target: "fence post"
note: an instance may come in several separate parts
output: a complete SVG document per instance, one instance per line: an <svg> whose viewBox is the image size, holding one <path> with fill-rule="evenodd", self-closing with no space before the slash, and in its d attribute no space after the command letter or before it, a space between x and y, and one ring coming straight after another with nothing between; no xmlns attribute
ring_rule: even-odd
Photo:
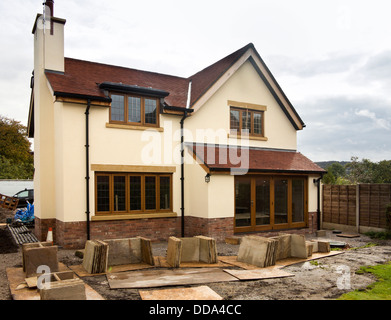
<svg viewBox="0 0 391 320"><path fill-rule="evenodd" d="M360 185L358 184L356 184L356 223L357 233L360 233Z"/></svg>

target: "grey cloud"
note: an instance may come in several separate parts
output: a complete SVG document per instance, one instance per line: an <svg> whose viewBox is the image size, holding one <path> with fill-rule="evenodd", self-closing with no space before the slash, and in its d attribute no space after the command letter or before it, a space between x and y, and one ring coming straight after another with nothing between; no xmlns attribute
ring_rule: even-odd
<svg viewBox="0 0 391 320"><path fill-rule="evenodd" d="M306 128L298 134L299 150L312 156L312 159L316 161L325 160L349 160L351 156L356 156L363 157L377 161L391 158L391 106L388 102L368 97L363 99L342 97L322 98L315 101L301 103L299 113L307 124Z"/></svg>
<svg viewBox="0 0 391 320"><path fill-rule="evenodd" d="M327 57L320 59L308 59L305 57L298 58L289 56L275 55L268 57L269 64L276 74L283 75L291 75L304 78L311 77L323 74L329 74L347 72L364 57L360 54L350 54L330 53Z"/></svg>
<svg viewBox="0 0 391 320"><path fill-rule="evenodd" d="M367 82L379 81L384 82L385 85L389 85L391 82L391 50L389 51L384 51L368 58L366 62L362 67L357 69L352 75L351 79L356 82L364 83Z"/></svg>

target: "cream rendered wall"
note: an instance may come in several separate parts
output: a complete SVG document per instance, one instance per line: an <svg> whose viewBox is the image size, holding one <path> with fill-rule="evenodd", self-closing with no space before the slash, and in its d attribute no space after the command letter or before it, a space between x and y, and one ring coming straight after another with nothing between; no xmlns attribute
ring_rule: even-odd
<svg viewBox="0 0 391 320"><path fill-rule="evenodd" d="M173 175L173 211L180 215L181 201L180 166L180 116L160 115L160 126L165 131L161 132L155 129L143 130L129 130L125 128L109 128L105 126L109 121L109 109L96 107L90 111L90 164L157 166L176 167L176 171ZM91 202L91 215L95 214L95 207L94 172L90 171L91 181L90 185L91 191L90 196Z"/></svg>
<svg viewBox="0 0 391 320"><path fill-rule="evenodd" d="M53 22L54 34L50 35L50 30L44 30L42 26L42 21L38 19L35 26L34 41L34 125L35 129L34 138L34 165L35 169L34 178L35 199L34 203L35 207L35 216L41 219L48 219L56 217L55 180L55 144L53 96L44 73L45 69L60 71L64 71L64 24Z"/></svg>
<svg viewBox="0 0 391 320"><path fill-rule="evenodd" d="M308 179L308 211L311 212L316 212L317 210L317 184L316 184L312 181L319 178L319 176L309 176Z"/></svg>
<svg viewBox="0 0 391 320"><path fill-rule="evenodd" d="M55 104L56 125L55 129L56 133L55 155L56 163L56 174L55 178L56 188L56 211L57 219L65 222L80 221L85 221L86 217L86 183L85 179L86 173L85 124L85 114L86 106L82 105L57 102Z"/></svg>
<svg viewBox="0 0 391 320"><path fill-rule="evenodd" d="M249 140L249 146L260 147L290 149L296 150L297 144L296 131L250 62L246 61L216 93L198 110L189 119L185 121L185 128L191 132L187 132L186 141L194 141L204 143L238 144L236 139L227 139L230 129L230 117L228 100L263 105L267 107L265 114L265 135L268 139L268 141ZM208 138L204 138L202 133L209 133Z"/></svg>
<svg viewBox="0 0 391 320"><path fill-rule="evenodd" d="M209 202L208 209L208 218L219 218L234 217L234 204L235 200L234 185L234 175L213 175L208 185Z"/></svg>
<svg viewBox="0 0 391 320"><path fill-rule="evenodd" d="M210 213L209 210L209 204L211 200L209 190L209 184L205 182L205 177L206 173L200 165L196 163L190 164L188 161L185 165L185 216L191 216L203 218L208 218ZM177 191L180 192L180 189Z"/></svg>

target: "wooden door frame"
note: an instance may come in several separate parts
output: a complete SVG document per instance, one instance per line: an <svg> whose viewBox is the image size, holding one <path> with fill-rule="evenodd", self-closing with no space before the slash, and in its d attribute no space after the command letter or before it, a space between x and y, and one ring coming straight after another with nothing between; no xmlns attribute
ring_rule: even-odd
<svg viewBox="0 0 391 320"><path fill-rule="evenodd" d="M308 227L308 175L286 175L278 174L270 175L263 174L264 178L270 178L270 225L256 225L256 178L260 177L260 174L252 174L250 175L242 176L240 177L250 178L251 202L251 207L250 211L251 219L251 225L244 227L236 227L236 190L234 190L235 199L234 200L234 233L274 230L291 229ZM279 224L275 224L275 185L274 183L276 178L284 178L288 180L288 197L287 201L288 205L287 212L287 223ZM304 178L304 222L292 222L292 180L296 178ZM239 177L235 177L234 188L236 188L236 182Z"/></svg>

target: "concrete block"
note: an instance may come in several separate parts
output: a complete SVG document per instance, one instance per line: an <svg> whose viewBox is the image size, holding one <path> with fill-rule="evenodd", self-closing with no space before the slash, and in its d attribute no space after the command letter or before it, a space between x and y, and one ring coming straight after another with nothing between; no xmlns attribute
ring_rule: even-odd
<svg viewBox="0 0 391 320"><path fill-rule="evenodd" d="M50 242L40 242L36 243L26 243L22 244L22 264L24 273L26 271L25 264L25 252L27 249L44 247L48 246L52 246L54 245Z"/></svg>
<svg viewBox="0 0 391 320"><path fill-rule="evenodd" d="M39 291L41 300L86 300L85 285L81 279L71 279L67 280L52 281L48 283L43 284L42 288Z"/></svg>
<svg viewBox="0 0 391 320"><path fill-rule="evenodd" d="M317 241L318 247L318 252L325 253L326 253L330 252L331 248L330 246L330 242L326 241Z"/></svg>
<svg viewBox="0 0 391 320"><path fill-rule="evenodd" d="M302 235L292 234L291 237L291 257L306 258L308 257L306 242L305 237Z"/></svg>
<svg viewBox="0 0 391 320"><path fill-rule="evenodd" d="M43 271L40 273L37 272L38 267L45 266L48 268L49 272L57 272L59 269L57 253L58 253L58 246L40 246L36 247L30 246L32 247L25 247L23 251L23 262L24 270L26 274L26 278L36 276L42 273L46 273L48 271Z"/></svg>

